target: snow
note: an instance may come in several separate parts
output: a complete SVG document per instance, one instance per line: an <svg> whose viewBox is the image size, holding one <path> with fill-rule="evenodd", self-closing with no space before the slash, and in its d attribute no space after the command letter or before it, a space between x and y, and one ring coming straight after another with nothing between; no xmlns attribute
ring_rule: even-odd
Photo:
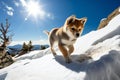
<svg viewBox="0 0 120 80"><path fill-rule="evenodd" d="M93 31L89 33L84 36L80 37L75 44L75 50L72 54L71 59L72 57L72 63L69 64L65 63L64 59L61 53L57 47L56 49L56 51L58 54L55 58L51 53L49 48L45 50L39 50L33 51L29 53L19 57L15 59L16 61L15 63L5 68L0 70L0 80L120 80L120 68L119 70L120 64L120 22L119 24L120 19L120 15L118 15L110 21L110 23L104 28L97 31ZM93 56L92 57L92 59L86 57L89 55ZM80 62L81 59L85 59L83 62Z"/></svg>

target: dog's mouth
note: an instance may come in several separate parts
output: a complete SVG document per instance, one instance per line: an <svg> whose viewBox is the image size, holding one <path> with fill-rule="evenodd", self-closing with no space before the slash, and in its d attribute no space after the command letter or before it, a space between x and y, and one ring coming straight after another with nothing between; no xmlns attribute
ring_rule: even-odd
<svg viewBox="0 0 120 80"><path fill-rule="evenodd" d="M72 39L71 41L76 41L76 39Z"/></svg>

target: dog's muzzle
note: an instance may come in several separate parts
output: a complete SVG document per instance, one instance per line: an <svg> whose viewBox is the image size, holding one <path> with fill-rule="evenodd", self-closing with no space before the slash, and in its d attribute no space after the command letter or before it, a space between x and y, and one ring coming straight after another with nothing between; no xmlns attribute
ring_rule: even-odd
<svg viewBox="0 0 120 80"><path fill-rule="evenodd" d="M76 34L77 39L80 35L79 33L76 33Z"/></svg>

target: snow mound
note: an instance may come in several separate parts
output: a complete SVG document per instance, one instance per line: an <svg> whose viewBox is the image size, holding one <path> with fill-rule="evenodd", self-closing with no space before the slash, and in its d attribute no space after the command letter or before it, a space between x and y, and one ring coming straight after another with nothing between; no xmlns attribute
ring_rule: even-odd
<svg viewBox="0 0 120 80"><path fill-rule="evenodd" d="M39 58L47 54L50 54L51 52L49 48L48 48L44 50L38 50L32 51L28 53L17 58L15 58L15 61L23 60L27 59L31 59L30 60Z"/></svg>
<svg viewBox="0 0 120 80"><path fill-rule="evenodd" d="M89 64L86 72L88 74L86 75L84 80L120 80L120 68L119 70L120 64L120 51L112 50L110 51L109 52L109 53L101 57L100 59Z"/></svg>
<svg viewBox="0 0 120 80"><path fill-rule="evenodd" d="M87 50L85 52L83 52L83 54L80 55L80 60L79 61L83 61L82 59L84 59L85 56L86 58L90 56L92 56L92 58L93 60L99 60L101 56L102 57L103 55L105 55L105 54L109 54L109 51L113 50L120 51L120 35L117 35L109 39L107 39L100 43L99 43L93 46L92 46ZM89 59L89 58L88 58Z"/></svg>

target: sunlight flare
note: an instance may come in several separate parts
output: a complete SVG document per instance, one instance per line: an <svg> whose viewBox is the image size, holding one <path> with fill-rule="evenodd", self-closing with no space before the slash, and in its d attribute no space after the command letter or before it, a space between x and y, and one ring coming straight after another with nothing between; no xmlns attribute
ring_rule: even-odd
<svg viewBox="0 0 120 80"><path fill-rule="evenodd" d="M26 16L24 20L26 21L30 18L35 19L35 21L38 21L38 19L42 19L42 20L46 18L53 19L54 19L54 18L53 14L50 13L44 10L45 6L38 0L20 0L22 6L24 10L23 13L24 11L25 16Z"/></svg>
<svg viewBox="0 0 120 80"><path fill-rule="evenodd" d="M42 5L41 7L40 4L37 2L33 1L29 1L27 4L26 9L28 13L28 16L32 16L36 18L36 17L40 16L41 17L45 15L45 13L42 9Z"/></svg>
<svg viewBox="0 0 120 80"><path fill-rule="evenodd" d="M29 17L32 17L36 19L41 18L39 19L44 19L47 14L44 10L43 7L42 3L41 5L39 1L35 0L27 0L29 1L25 0L20 0L23 7L24 7L26 14L25 21L28 20Z"/></svg>

